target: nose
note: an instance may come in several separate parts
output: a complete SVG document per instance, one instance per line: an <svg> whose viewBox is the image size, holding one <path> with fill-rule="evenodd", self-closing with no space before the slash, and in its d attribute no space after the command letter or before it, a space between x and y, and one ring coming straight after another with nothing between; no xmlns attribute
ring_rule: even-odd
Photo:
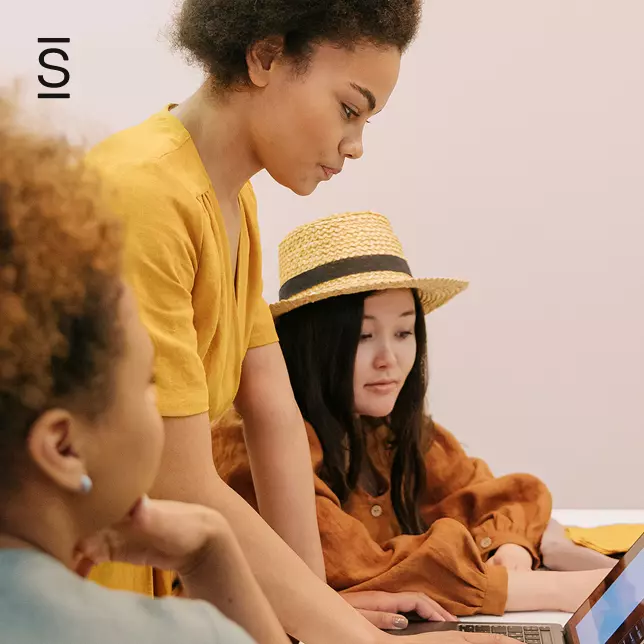
<svg viewBox="0 0 644 644"><path fill-rule="evenodd" d="M383 342L379 348L375 356L375 367L381 370L388 369L396 365L396 357L389 342Z"/></svg>
<svg viewBox="0 0 644 644"><path fill-rule="evenodd" d="M362 131L361 131L353 136L343 139L340 146L340 152L343 158L358 159L363 156L363 152Z"/></svg>

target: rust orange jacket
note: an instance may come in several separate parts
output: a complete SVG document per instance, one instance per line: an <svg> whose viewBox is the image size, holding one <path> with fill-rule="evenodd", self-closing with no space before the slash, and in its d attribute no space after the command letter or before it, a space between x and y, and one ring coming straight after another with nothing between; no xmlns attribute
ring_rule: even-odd
<svg viewBox="0 0 644 644"><path fill-rule="evenodd" d="M329 584L338 591L380 590L389 592L410 591L423 592L456 615L503 614L507 600L508 578L506 568L486 564L487 560L501 544L512 543L525 547L532 555L535 566L539 563L539 543L551 515L551 496L546 486L532 475L518 474L495 478L482 460L469 457L454 436L439 425L435 425L435 436L426 454L427 494L421 505L421 513L429 529L422 535L402 535L391 501L389 487L392 453L388 446L388 429L384 426L367 433L367 449L374 466L387 483L385 494L372 496L359 486L344 504L317 475L322 462L322 448L314 430L307 424L315 482L317 514ZM257 509L257 505L240 418L231 412L213 427L213 452L216 466L223 479Z"/></svg>

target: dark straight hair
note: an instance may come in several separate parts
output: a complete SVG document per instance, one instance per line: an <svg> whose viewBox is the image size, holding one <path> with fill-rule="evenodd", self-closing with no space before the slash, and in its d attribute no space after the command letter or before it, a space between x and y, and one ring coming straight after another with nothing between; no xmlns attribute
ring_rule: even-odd
<svg viewBox="0 0 644 644"><path fill-rule="evenodd" d="M323 463L319 475L344 504L357 486L359 477L367 458L364 424L373 420L355 417L353 381L355 360L361 333L365 301L373 292L339 296L303 306L281 316L275 323L296 399L303 416L315 430L323 449ZM391 472L391 497L394 511L404 534L422 534L427 528L419 513L419 501L426 490L426 473L424 457L432 437L433 427L424 414L424 404L427 387L427 344L424 314L417 292L413 291L416 315L415 332L417 347L415 361L389 417L379 420L388 426L392 434L391 445L394 453Z"/></svg>

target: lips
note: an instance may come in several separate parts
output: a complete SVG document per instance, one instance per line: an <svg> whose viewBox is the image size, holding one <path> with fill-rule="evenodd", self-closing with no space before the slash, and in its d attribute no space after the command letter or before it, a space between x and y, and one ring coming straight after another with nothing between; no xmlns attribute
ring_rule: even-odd
<svg viewBox="0 0 644 644"><path fill-rule="evenodd" d="M341 169L334 168L327 166L322 165L321 167L324 173L326 178L329 179L338 174L341 172Z"/></svg>
<svg viewBox="0 0 644 644"><path fill-rule="evenodd" d="M380 381L372 383L365 385L365 388L375 393L385 395L393 392L397 390L398 385L398 381L388 380L386 381Z"/></svg>

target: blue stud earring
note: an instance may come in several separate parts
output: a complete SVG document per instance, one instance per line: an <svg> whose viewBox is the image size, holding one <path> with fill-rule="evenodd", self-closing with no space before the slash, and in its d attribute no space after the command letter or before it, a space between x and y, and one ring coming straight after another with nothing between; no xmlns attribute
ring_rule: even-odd
<svg viewBox="0 0 644 644"><path fill-rule="evenodd" d="M80 486L80 490L83 494L87 494L91 491L93 487L93 483L91 479L88 475L85 474L81 476Z"/></svg>

